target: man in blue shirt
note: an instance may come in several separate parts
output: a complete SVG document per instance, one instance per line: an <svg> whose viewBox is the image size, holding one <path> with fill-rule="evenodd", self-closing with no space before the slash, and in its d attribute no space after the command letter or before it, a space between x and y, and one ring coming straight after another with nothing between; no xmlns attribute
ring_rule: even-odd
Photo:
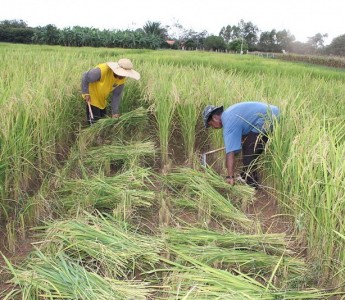
<svg viewBox="0 0 345 300"><path fill-rule="evenodd" d="M273 129L273 119L279 116L279 111L278 107L260 102L244 102L235 104L223 111L223 106L214 106L210 105L206 106L203 112L204 123L206 128L211 127L217 129L223 128L223 136L226 152L227 182L232 185L234 184L234 169L235 155L242 150L243 164L243 171L240 176L251 186L258 187L258 181L257 168L255 164L256 158L261 154L268 139L265 134Z"/></svg>

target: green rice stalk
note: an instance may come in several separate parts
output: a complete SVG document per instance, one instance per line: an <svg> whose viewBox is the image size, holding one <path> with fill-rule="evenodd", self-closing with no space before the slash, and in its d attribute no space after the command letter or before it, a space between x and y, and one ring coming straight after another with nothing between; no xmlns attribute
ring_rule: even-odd
<svg viewBox="0 0 345 300"><path fill-rule="evenodd" d="M329 234L335 231L345 234L342 218L344 211L345 188L344 139L345 123L339 110L334 110L334 107L321 101L314 109L312 115L308 109L285 111L286 116L281 120L281 124L273 133L272 141L269 148L270 155L267 159L267 170L275 179L275 186L282 192L279 198L282 207L288 212L295 216L295 226L301 237L308 246L310 258L314 260L320 273L319 278L330 278L326 274L332 273L337 274L333 279L336 284L344 280L343 272L334 270L343 270L345 266L343 246L336 234ZM306 99L294 99L295 106L305 106ZM338 262L334 266L334 260Z"/></svg>
<svg viewBox="0 0 345 300"><path fill-rule="evenodd" d="M22 215L26 202L27 194L31 194L39 188L41 182L55 167L57 163L57 157L63 148L69 144L75 125L75 113L78 103L73 95L78 93L79 85L73 79L80 65L72 62L76 60L76 53L72 51L62 53L58 51L48 52L44 49L33 46L27 47L23 45L11 45L7 47L1 47L1 59L0 76L3 80L0 87L0 117L2 121L0 132L0 142L1 146L0 153L0 186L4 187L0 196L0 206L3 212L1 217L16 218L18 213ZM33 209L25 212L25 220L36 219L41 211ZM66 85L66 80L71 83Z"/></svg>
<svg viewBox="0 0 345 300"><path fill-rule="evenodd" d="M280 290L274 287L268 289L258 281L238 271L236 275L224 270L215 269L189 256L185 255L178 251L174 251L176 255L185 261L188 264L186 265L165 261L172 266L172 269L163 270L171 272L165 283L170 285L170 290L166 292L169 296L164 299L176 299L176 297L184 299L265 299L269 300L280 299L321 299L328 295L332 294L315 289L297 290Z"/></svg>
<svg viewBox="0 0 345 300"><path fill-rule="evenodd" d="M130 166L134 166L138 165L139 160L143 157L153 157L155 153L154 143L150 142L143 143L139 142L133 142L126 145L106 145L98 147L89 148L86 153L82 160L85 165L90 166L98 167L105 164L107 162L124 161Z"/></svg>
<svg viewBox="0 0 345 300"><path fill-rule="evenodd" d="M162 242L155 238L141 234L124 222L118 222L115 218L108 215L104 216L99 213L95 215L85 213L76 219L57 221L38 228L37 229L44 230L43 237L43 242L40 247L41 251L55 255L55 253L65 252L69 257L73 257L77 262L81 260L83 265L103 273L107 276L111 276L117 278L127 278L133 272L138 270L142 272L152 269L159 260L159 254L163 247Z"/></svg>
<svg viewBox="0 0 345 300"><path fill-rule="evenodd" d="M15 268L7 261L8 266L12 273L13 277L10 281L15 287L10 291L2 295L3 299L16 299L16 295L21 297L22 300L41 299L104 299L146 299L153 290L145 284L139 281L116 280L108 277L104 277L92 272L72 261L61 252L54 258L47 257L41 251L35 251L29 260L27 260L24 266Z"/></svg>
<svg viewBox="0 0 345 300"><path fill-rule="evenodd" d="M285 234L241 234L226 230L221 232L196 228L189 228L187 227L178 229L172 228L166 228L165 232L168 242L173 245L177 244L181 244L205 246L210 244L224 248L230 248L254 251L262 251L265 253L277 255L282 255L285 251L287 255L293 253L286 249L288 245Z"/></svg>
<svg viewBox="0 0 345 300"><path fill-rule="evenodd" d="M258 273L262 275L266 275L272 272L275 266L280 262L281 258L280 256L271 255L266 253L252 250L247 250L236 247L231 249L214 245L215 242L205 245L200 245L172 244L169 248L185 255L190 256L203 263L213 267L230 270L235 269L242 270L240 271L253 274ZM279 268L278 273L288 277L289 279L298 277L300 278L305 277L307 270L305 262L300 259L286 256L283 256L283 260Z"/></svg>
<svg viewBox="0 0 345 300"><path fill-rule="evenodd" d="M83 179L67 180L63 181L62 186L58 193L59 199L58 207L65 209L75 211L79 209L92 208L103 209L111 209L124 202L126 202L129 207L151 206L155 196L154 192L148 189L148 185L151 185L150 178L151 173L148 169L138 168L130 169L113 177L95 176Z"/></svg>
<svg viewBox="0 0 345 300"><path fill-rule="evenodd" d="M239 224L244 228L249 229L253 227L253 221L248 219L246 215L239 210L232 204L230 200L226 198L221 194L210 184L205 176L200 172L192 171L186 168L178 172L171 173L166 176L167 184L172 185L176 184L185 189L185 191L191 196L186 197L192 197L195 202L195 209L204 208L207 203L210 205L210 213L213 215L232 220ZM234 185L233 189L237 189L238 187Z"/></svg>
<svg viewBox="0 0 345 300"><path fill-rule="evenodd" d="M77 149L80 153L84 153L88 148L98 144L98 140L116 136L125 130L135 130L142 129L146 123L148 117L147 110L141 107L134 110L124 114L119 118L105 118L101 119L91 126L83 130L79 136L77 142Z"/></svg>
<svg viewBox="0 0 345 300"><path fill-rule="evenodd" d="M166 66L165 68L158 64L156 68L151 69L156 71L155 80L148 81L144 97L151 105L151 107L157 122L157 127L160 144L161 155L163 170L165 172L169 171L170 167L169 156L169 140L172 133L172 122L176 106L172 96L171 82L174 82L179 75L179 72L175 68ZM165 78L164 82L157 80L157 78Z"/></svg>
<svg viewBox="0 0 345 300"><path fill-rule="evenodd" d="M194 147L196 138L196 126L201 112L201 108L200 103L201 103L200 88L195 80L195 76L191 76L192 73L196 73L196 69L189 68L181 72L177 80L173 85L173 89L172 91L175 103L176 103L176 112L177 110L179 128L183 138L184 145L187 162L191 167L194 161L195 151Z"/></svg>

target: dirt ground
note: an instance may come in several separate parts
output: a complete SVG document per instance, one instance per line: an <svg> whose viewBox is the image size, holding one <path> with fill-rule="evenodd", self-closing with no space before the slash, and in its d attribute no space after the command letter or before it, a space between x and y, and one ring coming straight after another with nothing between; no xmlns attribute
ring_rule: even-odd
<svg viewBox="0 0 345 300"><path fill-rule="evenodd" d="M6 263L3 257L3 255L13 264L18 264L23 261L33 248L32 244L35 240L32 238L28 238L19 240L17 244L15 252L11 252L6 246L5 232L2 230L0 230L0 235L2 238L0 242L0 292L4 291L11 286L6 282L10 277L6 270Z"/></svg>
<svg viewBox="0 0 345 300"><path fill-rule="evenodd" d="M249 204L246 212L249 217L253 219L257 219L262 226L263 230L267 233L280 233L293 234L293 224L289 218L280 214L278 205L276 200L273 196L268 194L264 189L257 190L255 195L255 199L253 203Z"/></svg>

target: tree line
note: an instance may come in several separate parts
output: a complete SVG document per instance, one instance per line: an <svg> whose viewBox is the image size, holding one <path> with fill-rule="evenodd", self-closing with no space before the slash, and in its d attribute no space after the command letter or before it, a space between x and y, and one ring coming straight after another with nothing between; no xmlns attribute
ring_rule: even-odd
<svg viewBox="0 0 345 300"><path fill-rule="evenodd" d="M96 28L76 26L59 29L53 24L36 27L30 27L22 20L5 20L0 22L0 42L26 43L83 47L83 46L100 47L142 48L151 49L166 48L192 50L197 49L219 51L228 51L242 53L249 51L276 52L288 52L300 54L321 54L345 56L345 34L337 37L327 46L323 45L327 34L318 33L308 39L306 43L296 41L294 35L287 30L278 31L274 28L270 31L260 31L258 27L251 22L240 21L237 25L227 25L221 28L219 35L209 35L206 31L198 32L186 29L178 23L171 26L164 26L159 22L147 21L143 27L133 30L100 30Z"/></svg>

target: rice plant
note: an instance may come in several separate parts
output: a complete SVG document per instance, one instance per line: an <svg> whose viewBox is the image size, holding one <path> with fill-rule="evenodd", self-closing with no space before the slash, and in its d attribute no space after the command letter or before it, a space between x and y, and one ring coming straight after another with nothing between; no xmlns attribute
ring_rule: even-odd
<svg viewBox="0 0 345 300"><path fill-rule="evenodd" d="M100 176L94 175L89 178L64 180L59 191L59 199L57 205L61 209L75 212L81 209L114 209L118 206L122 206L124 211L132 209L136 207L150 207L155 198L155 193L146 187L151 184L149 177L151 173L148 169L138 168L130 169L114 176L110 177Z"/></svg>
<svg viewBox="0 0 345 300"><path fill-rule="evenodd" d="M342 262L336 267L343 268L344 264L343 248L339 242L339 237L331 232L334 230L344 234L344 228L342 220L345 192L344 185L345 181L344 164L344 136L345 124L341 115L341 104L338 111L333 105L328 105L320 99L319 104L312 106L310 98L302 99L298 98L294 99L294 106L301 106L298 115L294 109L287 107L285 112L286 116L281 120L281 124L273 134L267 159L269 172L274 179L274 184L281 193L280 199L284 209L295 216L296 227L302 239L306 241L311 250L309 255L317 261L316 264L321 274L328 274L333 268L331 260L324 261L320 264L320 258L328 257ZM335 281L343 281L341 273L336 273ZM328 117L324 117L326 112ZM279 138L284 135L284 139Z"/></svg>
<svg viewBox="0 0 345 300"><path fill-rule="evenodd" d="M244 192L243 195L244 200L247 192L247 197L252 197L252 190L243 186L233 186L222 184L217 181L216 185L217 187L221 186L226 188L229 193L230 197L226 198L211 185L217 180L212 181L207 179L213 176L211 172L205 174L199 171L183 168L167 175L166 178L167 184L173 187L175 185L179 186L179 190L178 194L186 195L186 199L189 206L202 212L206 210L206 214L211 214L216 217L220 217L226 220L230 220L234 221L247 229L251 228L254 224L252 220L248 219L246 215L238 209L236 207L231 201L232 191L235 190ZM225 181L220 178L220 182Z"/></svg>
<svg viewBox="0 0 345 300"><path fill-rule="evenodd" d="M194 161L195 153L195 146L197 134L197 125L201 111L201 91L199 83L200 78L197 74L199 73L199 69L195 70L195 68L188 68L183 71L173 84L172 87L173 100L176 104L176 110L178 118L176 126L182 134L183 142L187 164L192 165Z"/></svg>
<svg viewBox="0 0 345 300"><path fill-rule="evenodd" d="M194 258L198 261L213 267L220 269L224 269L228 270L237 269L246 274L253 274L253 276L264 276L272 272L279 263L279 269L278 276L282 277L280 280L286 281L291 280L295 281L296 276L304 280L307 272L306 263L300 259L284 256L283 259L279 256L249 250L237 249L230 249L217 246L211 244L203 246L195 245L189 245L187 246L182 244L180 245L173 245L170 247L172 251L175 251Z"/></svg>
<svg viewBox="0 0 345 300"><path fill-rule="evenodd" d="M1 62L0 75L0 113L2 124L0 131L0 215L7 224L7 239L12 248L17 235L24 227L40 220L44 216L67 211L71 214L96 207L121 214L125 220L129 211L138 207L151 207L157 196L151 189L151 176L146 169L136 170L133 163L130 170L123 169L113 178L107 178L106 161L102 159L98 170L89 159L86 166L83 159L98 153L95 147L103 145L104 154L120 141L126 145L138 140L157 137L160 145L162 168L165 174L171 169L173 150L171 135L177 128L183 137L182 154L189 158L202 149L223 146L221 131L216 134L197 129L201 124L199 111L205 104L218 104L227 106L240 101L257 100L274 104L282 108L280 122L271 134L264 158L264 182L280 204L281 209L293 216L299 240L308 247L308 258L321 284L331 280L333 285L340 285L344 281L345 255L343 237L345 233L344 221L344 128L344 71L265 59L247 55L239 56L204 52L158 51L133 52L114 49L95 49L9 45L0 49ZM201 172L182 169L167 176L164 185L174 196L170 205L186 205L207 222L211 217L222 220L222 226L228 226L228 220L241 225L243 230L253 229L253 224L238 208L244 208L253 195L253 191L243 186L227 187L222 178L205 170ZM143 78L124 95L123 112L134 109L117 120L108 118L89 128L80 129L84 114L84 103L80 96L80 76L87 68L100 62L113 60L120 55L128 55L138 63ZM192 297L196 289L191 281L181 282L181 294L176 284L173 294L175 298ZM273 288L271 284L264 291L273 291L271 297L284 298L285 294ZM223 292L218 280L217 285L205 284L202 288L205 294L199 294L200 298L209 296L205 288L213 286ZM289 290L286 297L312 298L308 291L293 295ZM248 295L260 298L258 290L250 285ZM147 132L152 126L151 120L156 120L157 132ZM193 277L204 271L204 266L196 268ZM226 292L219 297L243 297ZM115 153L105 160L117 159ZM149 110L137 107L141 105L150 106ZM315 298L320 296L315 290Z"/></svg>
<svg viewBox="0 0 345 300"><path fill-rule="evenodd" d="M283 254L293 254L288 248L288 242L284 234L241 234L229 230L219 231L188 227L178 229L168 228L165 229L167 241L174 245L178 244L197 245L204 246L211 244L224 248L230 248L255 251L262 251L268 254L278 255L279 256Z"/></svg>
<svg viewBox="0 0 345 300"><path fill-rule="evenodd" d="M165 238L169 248L173 252L178 252L188 256L192 257L198 261L215 268L231 271L236 270L240 271L248 275L251 274L255 277L267 277L278 266L276 273L280 285L293 283L295 285L299 282L304 283L306 278L311 277L306 263L301 259L296 257L296 254L292 250L288 250L288 240L284 235L264 234L252 235L235 233L227 230L220 231L208 230L190 227L178 229L165 228Z"/></svg>
<svg viewBox="0 0 345 300"><path fill-rule="evenodd" d="M144 99L151 105L154 116L157 122L157 129L160 145L162 168L164 172L168 172L170 168L169 155L169 140L172 133L172 122L176 106L174 99L172 97L172 90L170 84L167 82L174 82L178 78L179 74L174 67L167 66L164 68L153 68L156 72L153 76L156 78L165 78L165 82L163 85L160 81L154 80L147 81L147 86L144 93Z"/></svg>
<svg viewBox="0 0 345 300"><path fill-rule="evenodd" d="M75 219L56 221L36 229L44 232L41 235L43 239L40 250L53 256L60 252L64 252L70 257L91 269L96 270L98 274L103 274L109 277L120 279L132 277L135 272L140 272L151 270L159 261L159 255L163 247L162 243L159 239L141 234L134 228L124 222L118 221L113 217L97 212L93 215L85 213Z"/></svg>
<svg viewBox="0 0 345 300"><path fill-rule="evenodd" d="M132 111L125 113L119 118L106 118L102 119L97 122L92 126L85 129L79 134L78 139L75 146L76 147L75 151L79 152L79 155L81 155L90 147L99 145L105 143L105 139L119 141L124 140L124 132L126 132L132 136L134 131L142 130L147 122L148 115L147 114L147 110L141 107L140 107Z"/></svg>
<svg viewBox="0 0 345 300"><path fill-rule="evenodd" d="M110 162L115 162L117 161L124 162L128 168L134 167L140 165L140 158L150 157L152 158L154 156L155 152L154 144L151 142L141 143L143 142L133 142L125 145L117 144L106 145L102 146L89 148L82 159L82 163L87 167L92 167L95 169L99 169L107 163Z"/></svg>
<svg viewBox="0 0 345 300"><path fill-rule="evenodd" d="M186 264L170 262L171 269L168 268L163 271L170 272L169 276L166 276L165 284L170 285L170 290L167 289L164 299L255 299L322 299L335 293L329 293L315 289L295 290L279 290L269 282L266 285L238 271L236 274L223 270L213 268L197 260L193 257L185 255L178 251L175 251L175 254L185 261Z"/></svg>
<svg viewBox="0 0 345 300"><path fill-rule="evenodd" d="M19 296L22 300L40 299L123 299L146 299L152 291L145 283L139 281L119 280L108 277L104 277L88 270L82 266L70 260L67 256L62 253L57 254L56 257L45 256L41 251L35 251L30 259L26 261L25 265L21 267L13 267L7 259L5 259L13 276L10 282L15 286L9 292L2 292L2 299L18 299Z"/></svg>

